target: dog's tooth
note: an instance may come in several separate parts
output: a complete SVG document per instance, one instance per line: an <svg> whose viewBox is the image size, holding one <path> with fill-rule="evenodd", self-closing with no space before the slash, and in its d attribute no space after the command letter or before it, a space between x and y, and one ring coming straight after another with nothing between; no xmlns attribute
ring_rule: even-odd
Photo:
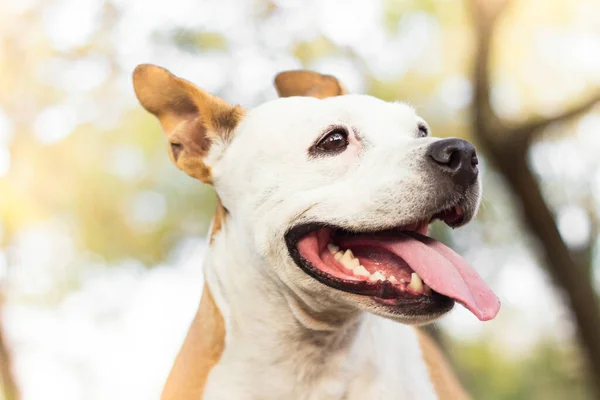
<svg viewBox="0 0 600 400"><path fill-rule="evenodd" d="M406 283L405 279L403 277L402 279L401 277L400 282L404 284L405 283Z"/></svg>
<svg viewBox="0 0 600 400"><path fill-rule="evenodd" d="M423 282L421 278L418 274L413 272L411 275L411 280L409 286L411 288L415 291L418 292L422 292L423 290Z"/></svg>
<svg viewBox="0 0 600 400"><path fill-rule="evenodd" d="M369 280L372 281L385 280L385 276L379 271L376 272L370 275Z"/></svg>
<svg viewBox="0 0 600 400"><path fill-rule="evenodd" d="M352 268L353 269L354 269L360 266L360 261L356 258L352 258L349 263L351 264Z"/></svg>
<svg viewBox="0 0 600 400"><path fill-rule="evenodd" d="M348 250L341 258L339 261L342 265L348 269L352 270L353 269L359 264L358 260L357 260L349 255L348 254Z"/></svg>
<svg viewBox="0 0 600 400"><path fill-rule="evenodd" d="M398 282L397 278L393 275L392 275L387 279L391 282L394 283L398 283Z"/></svg>
<svg viewBox="0 0 600 400"><path fill-rule="evenodd" d="M331 254L334 254L339 251L339 247L331 243L329 243L328 242L327 247Z"/></svg>
<svg viewBox="0 0 600 400"><path fill-rule="evenodd" d="M346 250L343 255L339 261L345 266L351 269L353 266L351 263L351 262L354 258L353 254L351 250Z"/></svg>
<svg viewBox="0 0 600 400"><path fill-rule="evenodd" d="M345 268L353 271L354 265L350 263L352 262L346 261L342 258L340 261Z"/></svg>
<svg viewBox="0 0 600 400"><path fill-rule="evenodd" d="M343 254L343 252L341 251L337 251L334 255L334 259L338 261L342 258Z"/></svg>
<svg viewBox="0 0 600 400"><path fill-rule="evenodd" d="M354 268L353 271L354 275L356 276L363 277L369 276L370 274L366 269L364 266L360 265L359 266Z"/></svg>

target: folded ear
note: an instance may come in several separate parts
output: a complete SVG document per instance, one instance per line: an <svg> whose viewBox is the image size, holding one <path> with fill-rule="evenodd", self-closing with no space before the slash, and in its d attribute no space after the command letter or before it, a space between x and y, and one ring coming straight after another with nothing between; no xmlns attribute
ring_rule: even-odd
<svg viewBox="0 0 600 400"><path fill-rule="evenodd" d="M205 162L207 155L211 149L217 146L221 149L230 141L235 128L245 113L241 107L231 105L219 98L203 91L191 83L172 74L165 69L152 65L145 64L137 66L133 73L133 79L134 89L137 97L143 107L158 118L167 137L169 144L169 152L174 163L187 174L204 182L211 183L210 167Z"/></svg>
<svg viewBox="0 0 600 400"><path fill-rule="evenodd" d="M286 71L278 74L275 79L275 86L280 97L301 96L314 97L322 99L346 94L347 92L345 88L335 77L328 75L323 75L315 72L303 70L297 70L295 71Z"/></svg>

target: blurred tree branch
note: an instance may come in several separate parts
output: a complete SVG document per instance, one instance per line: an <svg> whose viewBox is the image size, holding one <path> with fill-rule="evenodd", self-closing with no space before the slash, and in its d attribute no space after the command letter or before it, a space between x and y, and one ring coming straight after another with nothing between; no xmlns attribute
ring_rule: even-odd
<svg viewBox="0 0 600 400"><path fill-rule="evenodd" d="M3 335L2 315L3 303L4 302L2 293L0 291L0 384L2 388L4 399L9 400L18 400L20 396L12 371L10 354ZM1 288L1 281L0 283L0 290Z"/></svg>
<svg viewBox="0 0 600 400"><path fill-rule="evenodd" d="M529 229L538 238L545 257L547 269L557 286L562 288L568 297L568 302L575 320L579 339L587 357L590 369L589 375L596 388L597 393L600 394L600 341L597 337L600 333L600 310L596 295L590 281L589 270L576 261L575 256L569 249L562 239L551 211L543 196L538 183L527 162L527 155L531 139L535 134L552 123L561 122L584 113L593 107L600 99L600 94L584 101L574 108L553 117L528 121L512 127L500 120L491 107L490 98L489 58L491 38L498 18L509 3L505 0L494 1L484 0L472 0L473 16L476 28L477 42L474 70L474 100L472 113L474 133L477 138L522 205L523 218Z"/></svg>
<svg viewBox="0 0 600 400"><path fill-rule="evenodd" d="M524 122L518 126L513 127L511 130L515 134L515 138L524 138L528 140L536 133L541 131L550 125L556 123L560 123L581 115L591 110L596 104L600 102L600 92L594 96L581 102L574 107L552 117L536 119L531 121Z"/></svg>

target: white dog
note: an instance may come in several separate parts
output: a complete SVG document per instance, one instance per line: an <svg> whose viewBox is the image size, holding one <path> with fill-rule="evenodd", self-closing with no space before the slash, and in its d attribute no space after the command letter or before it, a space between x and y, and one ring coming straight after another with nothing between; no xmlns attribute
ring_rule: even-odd
<svg viewBox="0 0 600 400"><path fill-rule="evenodd" d="M214 186L220 201L213 225L211 243L205 266L206 284L199 309L164 389L163 399L281 400L286 399L455 399L467 398L430 339L412 326L430 322L449 311L457 300L483 321L493 318L501 307L497 298L466 262L446 246L426 236L429 222L439 218L454 227L467 223L477 211L481 192L474 146L464 140L432 138L426 122L404 103L389 103L366 95L345 95L345 89L335 78L306 71L292 71L279 74L275 82L281 97L249 111L229 104L161 68L143 64L134 71L134 85L138 99L147 110L157 116L169 140L171 157L177 166L190 175Z"/></svg>

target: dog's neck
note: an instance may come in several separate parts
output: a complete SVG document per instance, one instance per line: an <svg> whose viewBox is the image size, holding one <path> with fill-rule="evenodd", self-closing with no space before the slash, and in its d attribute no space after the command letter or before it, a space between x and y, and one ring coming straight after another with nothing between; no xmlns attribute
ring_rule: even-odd
<svg viewBox="0 0 600 400"><path fill-rule="evenodd" d="M413 328L338 304L333 312L330 300L295 291L267 274L260 264L260 260L249 251L247 239L228 223L216 219L213 228L219 228L214 235L204 264L206 283L201 305L165 387L163 399L215 399L247 398L266 399L292 398L297 399L362 399L366 398L425 399L443 399L437 384L430 379L431 365L426 365L417 333ZM453 390L448 398L462 399L462 393ZM445 368L437 353L434 362Z"/></svg>
<svg viewBox="0 0 600 400"><path fill-rule="evenodd" d="M348 392L355 392L357 396L371 393L383 373L379 370L386 350L405 354L409 361L403 378L415 378L406 381L403 390L407 393L418 392L421 399L434 399L432 384L419 376L427 377L425 366L421 360L418 340L413 329L362 312L351 306L336 302L317 293L307 293L291 288L269 274L274 269L260 263L266 262L251 252L246 236L226 221L221 231L214 236L205 264L207 282L225 321L225 350L218 364L211 373L205 392L215 398L305 398L334 399L341 398ZM264 373L274 377L261 387L252 387L254 397L236 391L245 390ZM398 382L397 372L403 363L399 362L385 368ZM397 336L390 343L382 343L391 335Z"/></svg>
<svg viewBox="0 0 600 400"><path fill-rule="evenodd" d="M316 343L324 342L318 349L320 353L336 348L335 343L355 332L360 324L363 314L354 308L343 304L335 303L325 297L319 297L319 293L308 293L290 288L268 273L274 269L261 264L265 261L253 254L248 247L248 240L236 230L229 226L224 226L222 230L214 236L204 265L207 282L218 306L224 315L227 343L238 343L249 341L256 344L262 342L270 348L269 355L276 359L278 351L290 355L290 346L296 347L298 343L304 343L307 338ZM326 343L330 343L332 349L327 348Z"/></svg>

